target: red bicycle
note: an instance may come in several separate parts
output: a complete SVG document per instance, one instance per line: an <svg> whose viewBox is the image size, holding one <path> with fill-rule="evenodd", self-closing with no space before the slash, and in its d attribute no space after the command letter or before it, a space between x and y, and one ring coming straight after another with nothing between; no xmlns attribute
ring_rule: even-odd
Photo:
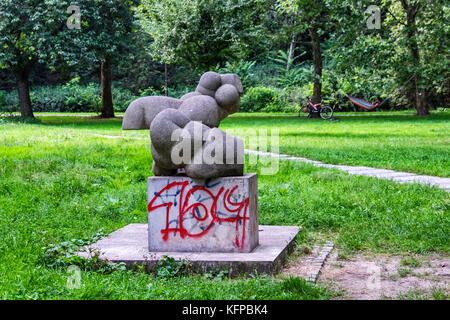
<svg viewBox="0 0 450 320"><path fill-rule="evenodd" d="M327 120L331 119L333 115L334 111L331 107L327 105L323 105L324 103L323 101L319 103L315 104L314 105L309 97L308 98L308 104L300 109L299 112L299 117L304 118L311 118L312 114L316 114L319 113L319 115L322 119Z"/></svg>

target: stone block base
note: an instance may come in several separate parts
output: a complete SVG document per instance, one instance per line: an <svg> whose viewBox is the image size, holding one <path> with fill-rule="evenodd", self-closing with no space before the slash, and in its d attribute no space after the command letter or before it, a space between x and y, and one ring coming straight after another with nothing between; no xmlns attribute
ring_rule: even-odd
<svg viewBox="0 0 450 320"><path fill-rule="evenodd" d="M203 180L198 180L183 176L158 176L148 178L148 250L154 252L251 252L258 244L257 174L247 174L243 176L225 177Z"/></svg>

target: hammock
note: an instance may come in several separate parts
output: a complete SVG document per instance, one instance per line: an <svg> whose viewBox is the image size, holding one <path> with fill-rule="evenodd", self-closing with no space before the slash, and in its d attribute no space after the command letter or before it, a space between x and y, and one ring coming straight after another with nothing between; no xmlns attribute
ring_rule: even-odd
<svg viewBox="0 0 450 320"><path fill-rule="evenodd" d="M345 94L345 95L350 101L356 105L361 107L367 110L372 110L382 105L388 100L389 100L393 93L392 93L386 98L380 102L379 99L376 103L372 103L368 101L351 96L347 94ZM415 76L416 75L412 75L403 85L403 86L398 89L399 90L403 89L409 81L411 81Z"/></svg>
<svg viewBox="0 0 450 320"><path fill-rule="evenodd" d="M353 103L358 106L359 106L367 110L372 110L376 108L385 103L386 100L390 98L389 97L382 101L383 102L377 101L376 103L372 103L368 101L351 96L347 94L345 94L348 99Z"/></svg>

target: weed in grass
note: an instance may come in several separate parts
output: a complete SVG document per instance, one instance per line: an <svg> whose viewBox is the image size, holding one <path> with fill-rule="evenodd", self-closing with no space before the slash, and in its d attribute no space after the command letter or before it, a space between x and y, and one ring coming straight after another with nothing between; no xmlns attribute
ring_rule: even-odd
<svg viewBox="0 0 450 320"><path fill-rule="evenodd" d="M307 282L306 280L300 277L291 277L283 280L282 285L283 289L288 291L293 292L300 296L304 296L304 297L308 296L312 299L319 299L326 294L326 290L320 287Z"/></svg>
<svg viewBox="0 0 450 320"><path fill-rule="evenodd" d="M449 298L449 296L446 291L442 288L435 288L437 289L433 289L431 294L434 300L448 300Z"/></svg>
<svg viewBox="0 0 450 320"><path fill-rule="evenodd" d="M156 268L156 276L162 278L170 278L190 275L192 272L192 263L186 260L177 261L173 258L165 255L162 259L158 261Z"/></svg>
<svg viewBox="0 0 450 320"><path fill-rule="evenodd" d="M212 280L215 281L222 281L226 279L229 279L229 270L222 270L218 271L210 271L205 273L204 272L202 276L206 279Z"/></svg>
<svg viewBox="0 0 450 320"><path fill-rule="evenodd" d="M406 292L402 292L398 294L398 299L401 300L425 300L429 299L429 297L426 291L422 289L413 289Z"/></svg>
<svg viewBox="0 0 450 320"><path fill-rule="evenodd" d="M402 277L402 278L407 276L411 274L413 272L408 268L398 268L397 271L400 277Z"/></svg>
<svg viewBox="0 0 450 320"><path fill-rule="evenodd" d="M86 251L86 246L96 241L105 236L105 235L101 229L99 232L90 237L82 239L74 239L56 244L51 244L43 249L42 261L47 267L54 268L66 268L72 266L77 266L86 271L94 271L102 273L109 273L120 270L124 271L126 268L125 263L114 263L102 260L99 259L99 253L88 249L89 255L89 259L76 254L81 251Z"/></svg>
<svg viewBox="0 0 450 320"><path fill-rule="evenodd" d="M338 254L337 258L340 260L348 260L350 259L348 254L342 251L339 251Z"/></svg>
<svg viewBox="0 0 450 320"><path fill-rule="evenodd" d="M419 260L412 256L408 256L401 260L401 265L403 266L407 266L412 268L416 268L420 266L421 266L421 264Z"/></svg>

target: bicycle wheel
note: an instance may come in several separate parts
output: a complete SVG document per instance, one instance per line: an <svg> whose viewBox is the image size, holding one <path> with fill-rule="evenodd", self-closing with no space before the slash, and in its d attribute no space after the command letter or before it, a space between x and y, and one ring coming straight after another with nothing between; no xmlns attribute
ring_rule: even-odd
<svg viewBox="0 0 450 320"><path fill-rule="evenodd" d="M333 117L334 110L329 106L324 106L320 108L320 117L325 120L331 119L332 115Z"/></svg>
<svg viewBox="0 0 450 320"><path fill-rule="evenodd" d="M302 118L308 118L309 116L309 108L305 106L306 107L301 107L299 111L299 117Z"/></svg>

